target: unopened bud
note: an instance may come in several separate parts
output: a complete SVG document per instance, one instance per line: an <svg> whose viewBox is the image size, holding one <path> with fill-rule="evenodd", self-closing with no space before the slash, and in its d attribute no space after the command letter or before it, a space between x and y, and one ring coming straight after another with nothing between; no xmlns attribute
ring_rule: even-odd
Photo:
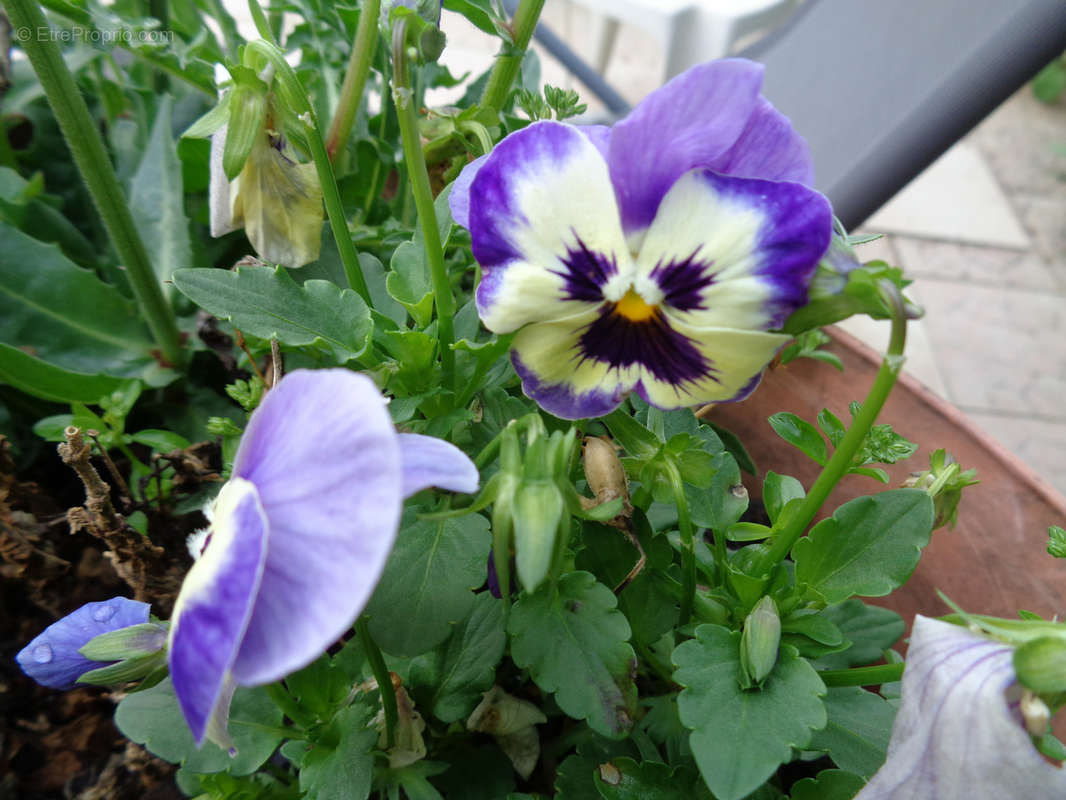
<svg viewBox="0 0 1066 800"><path fill-rule="evenodd" d="M741 639L740 658L742 670L742 688L750 688L761 685L770 674L776 663L781 634L781 623L776 604L771 596L763 596L746 618Z"/></svg>
<svg viewBox="0 0 1066 800"><path fill-rule="evenodd" d="M1036 693L1049 694L1066 691L1066 639L1054 636L1042 636L1026 642L1017 648L1013 655L1013 666L1021 684Z"/></svg>

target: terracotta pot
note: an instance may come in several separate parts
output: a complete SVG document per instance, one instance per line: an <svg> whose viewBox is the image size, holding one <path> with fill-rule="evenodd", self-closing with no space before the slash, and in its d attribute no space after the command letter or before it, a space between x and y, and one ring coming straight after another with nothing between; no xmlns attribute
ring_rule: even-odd
<svg viewBox="0 0 1066 800"><path fill-rule="evenodd" d="M962 412L907 375L902 375L877 421L891 423L898 432L921 446L912 458L887 468L891 481L887 487L868 477L850 475L841 481L824 507L826 516L849 499L900 485L911 472L927 469L930 452L941 447L956 457L963 469L976 468L981 483L964 490L956 528L936 530L909 583L889 597L872 599L873 603L897 610L910 625L915 613L938 616L950 612L936 594L937 588L969 612L1014 618L1022 608L1047 617L1066 617L1066 560L1052 558L1046 551L1048 525L1066 526L1066 499L1023 463L971 422ZM744 475L751 496L759 497L766 468L795 476L809 488L820 467L773 432L766 420L773 412L790 411L812 422L824 406L847 422L849 401L864 399L880 363L880 355L843 331L829 329L834 341L830 348L845 364L845 372L807 358L770 371L757 391L743 403L718 405L707 418L739 435L758 466L758 480Z"/></svg>

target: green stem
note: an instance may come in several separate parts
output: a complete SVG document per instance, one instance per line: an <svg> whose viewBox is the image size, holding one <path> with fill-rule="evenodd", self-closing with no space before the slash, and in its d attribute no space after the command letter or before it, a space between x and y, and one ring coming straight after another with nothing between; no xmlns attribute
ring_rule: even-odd
<svg viewBox="0 0 1066 800"><path fill-rule="evenodd" d="M276 682L265 686L267 694L277 707L282 710L283 714L290 719L298 726L305 730L312 726L315 722L314 716L305 711L295 700L282 683Z"/></svg>
<svg viewBox="0 0 1066 800"><path fill-rule="evenodd" d="M848 669L819 671L818 675L827 687L866 686L880 685L897 681L901 679L904 669L904 663L898 663Z"/></svg>
<svg viewBox="0 0 1066 800"><path fill-rule="evenodd" d="M422 149L405 48L406 20L400 19L396 23L393 33L393 97L399 121L405 160L431 275L437 311L440 352L445 385L454 391L456 387L455 356L453 349L455 303L444 262L444 252L439 232L430 181Z"/></svg>
<svg viewBox="0 0 1066 800"><path fill-rule="evenodd" d="M307 140L320 182L325 206L333 235L335 239L349 286L373 309L373 304L348 227L335 175L325 147L314 111L298 78L278 48L265 40L258 40L247 45L248 49L261 55L274 65L280 89L279 95L289 110L307 121Z"/></svg>
<svg viewBox="0 0 1066 800"><path fill-rule="evenodd" d="M512 85L520 70L522 61L544 6L546 0L521 0L512 21L513 42L504 46L497 58L481 99L481 106L500 110L506 101Z"/></svg>
<svg viewBox="0 0 1066 800"><path fill-rule="evenodd" d="M687 500L679 471L673 463L667 462L668 473L673 490L678 517L678 523L682 547L681 551L682 559L682 586L678 627L686 625L691 617L695 594L697 569L695 553L695 538Z"/></svg>
<svg viewBox="0 0 1066 800"><path fill-rule="evenodd" d="M360 617L357 621L355 627L377 683L383 707L386 733L386 748L390 748L394 745L398 714L396 696L391 677L380 650L370 634L365 617Z"/></svg>
<svg viewBox="0 0 1066 800"><path fill-rule="evenodd" d="M21 45L32 64L74 159L125 270L139 308L164 359L173 366L182 362L179 332L172 309L165 299L144 245L133 221L125 196L85 102L64 62L57 43L47 36L29 36ZM13 28L32 31L47 30L48 24L36 0L3 0Z"/></svg>
<svg viewBox="0 0 1066 800"><path fill-rule="evenodd" d="M855 418L840 444L813 484L796 513L789 517L783 529L775 534L765 555L760 562L763 573L784 559L822 506L835 486L846 473L882 408L895 383L903 364L907 322L902 297L895 285L884 282L881 288L892 309L892 328L888 350L860 412Z"/></svg>
<svg viewBox="0 0 1066 800"><path fill-rule="evenodd" d="M360 17L341 92L339 103L334 115L325 143L327 153L331 160L335 159L337 152L347 140L363 97L366 82L377 41L377 22L380 10L380 0L364 0Z"/></svg>

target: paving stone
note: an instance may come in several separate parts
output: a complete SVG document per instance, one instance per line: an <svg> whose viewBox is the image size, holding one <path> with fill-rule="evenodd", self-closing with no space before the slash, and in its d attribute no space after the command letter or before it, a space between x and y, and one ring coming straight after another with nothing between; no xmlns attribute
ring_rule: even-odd
<svg viewBox="0 0 1066 800"><path fill-rule="evenodd" d="M895 236L893 244L901 265L909 277L926 277L942 280L954 280L990 286L1002 286L1049 291L1058 291L1063 288L1046 261L1037 253L1030 251L1022 252L1012 249L970 245L900 236Z"/></svg>

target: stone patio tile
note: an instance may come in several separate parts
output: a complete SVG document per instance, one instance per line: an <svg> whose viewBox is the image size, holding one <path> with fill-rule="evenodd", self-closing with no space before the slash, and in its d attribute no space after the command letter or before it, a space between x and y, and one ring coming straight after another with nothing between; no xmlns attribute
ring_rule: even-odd
<svg viewBox="0 0 1066 800"><path fill-rule="evenodd" d="M1037 195L1063 194L1066 188L1066 100L1062 99L1050 106L1040 102L1033 95L1028 85L1021 89L980 124L968 137L982 153L1002 187L1009 193L1021 193Z"/></svg>
<svg viewBox="0 0 1066 800"><path fill-rule="evenodd" d="M967 409L1037 417L1066 422L1066 303L1060 295L1025 290L998 288L920 278L915 285L927 312L924 321L952 402Z"/></svg>
<svg viewBox="0 0 1066 800"><path fill-rule="evenodd" d="M895 236L892 241L900 263L909 277L925 277L941 280L953 280L996 287L1001 286L1055 292L1062 288L1044 259L1035 252L1021 252L1011 249L971 245L901 236Z"/></svg>
<svg viewBox="0 0 1066 800"><path fill-rule="evenodd" d="M1063 185L1055 195L1044 197L1029 195L1019 195L1014 197L1014 203L1033 239L1036 251L1053 265L1058 265L1059 277L1066 277L1062 272L1063 264L1066 259L1066 185Z"/></svg>
<svg viewBox="0 0 1066 800"><path fill-rule="evenodd" d="M1054 422L991 414L964 409L968 416L981 428L990 434L1014 454L1023 460L1061 493L1066 494L1066 422Z"/></svg>
<svg viewBox="0 0 1066 800"><path fill-rule="evenodd" d="M864 224L866 228L894 233L1021 249L1029 248L1029 239L997 181L976 148L964 141L955 145L903 189Z"/></svg>

